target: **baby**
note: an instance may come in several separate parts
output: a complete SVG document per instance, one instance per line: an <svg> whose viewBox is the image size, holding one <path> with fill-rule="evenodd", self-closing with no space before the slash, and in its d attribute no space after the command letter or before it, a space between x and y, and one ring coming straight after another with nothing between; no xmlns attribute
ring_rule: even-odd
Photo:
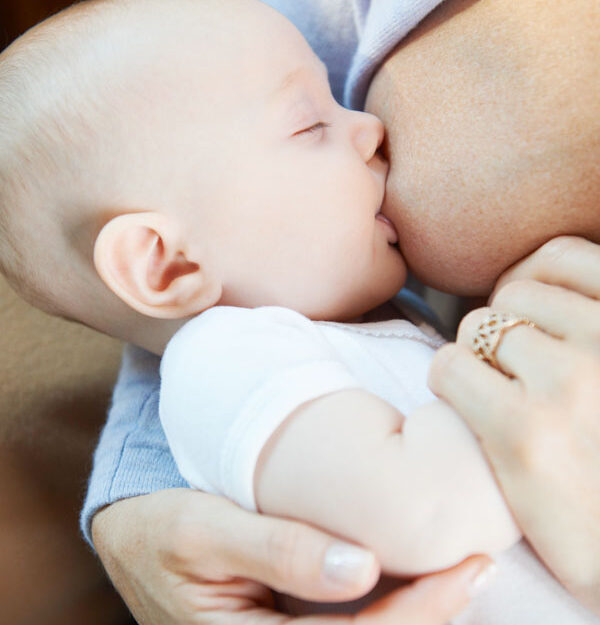
<svg viewBox="0 0 600 625"><path fill-rule="evenodd" d="M14 287L35 305L164 355L162 366L161 419L182 475L195 487L228 496L248 508L303 519L374 549L387 573L407 576L447 567L474 553L503 551L518 541L519 533L472 435L457 417L426 390L427 368L440 339L404 320L356 323L357 319L392 298L407 276L394 225L381 211L388 165L377 151L384 137L381 123L371 115L342 108L333 100L323 65L289 21L256 0L97 0L78 5L32 30L0 55L0 265ZM500 602L514 601L514 586L527 583L526 602L501 623L591 623L597 621L569 598L526 550L507 560L513 587L481 600L498 619Z"/></svg>

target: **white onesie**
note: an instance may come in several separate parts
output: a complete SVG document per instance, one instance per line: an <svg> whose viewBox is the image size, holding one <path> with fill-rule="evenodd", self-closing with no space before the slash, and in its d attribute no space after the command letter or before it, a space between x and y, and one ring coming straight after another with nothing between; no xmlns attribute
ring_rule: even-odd
<svg viewBox="0 0 600 625"><path fill-rule="evenodd" d="M179 470L190 485L206 492L224 495L247 509L256 510L253 488L255 467L261 450L282 421L302 404L327 394L345 389L360 388L377 395L392 404L407 418L417 407L435 399L426 385L428 369L435 350L444 342L435 332L419 328L405 320L355 324L311 321L293 310L275 307L253 309L214 307L186 323L169 342L161 363L160 419ZM538 561L524 541L500 556L500 573L497 582L454 623L465 625L592 625L600 622L570 597Z"/></svg>

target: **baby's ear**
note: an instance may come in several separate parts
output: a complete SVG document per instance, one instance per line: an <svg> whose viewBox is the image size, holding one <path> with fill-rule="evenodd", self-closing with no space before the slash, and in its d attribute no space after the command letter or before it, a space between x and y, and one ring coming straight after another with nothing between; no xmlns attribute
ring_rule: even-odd
<svg viewBox="0 0 600 625"><path fill-rule="evenodd" d="M197 260L188 258L185 243L181 228L177 221L167 216L154 212L125 214L115 217L104 226L96 240L94 250L94 263L101 278L110 289L134 310L151 317L167 319L183 318L196 314L217 303L221 296L222 288L221 284L207 275Z"/></svg>

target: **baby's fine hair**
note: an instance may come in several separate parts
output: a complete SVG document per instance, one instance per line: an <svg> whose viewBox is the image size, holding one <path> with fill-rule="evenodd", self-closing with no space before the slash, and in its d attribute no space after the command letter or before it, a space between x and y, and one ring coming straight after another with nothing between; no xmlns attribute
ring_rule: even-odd
<svg viewBox="0 0 600 625"><path fill-rule="evenodd" d="M0 270L21 295L36 305L60 315L60 291L76 279L77 259L70 259L73 249L84 250L77 237L82 236L86 212L84 187L94 184L91 167L97 141L102 131L94 122L95 111L104 97L96 79L98 73L95 65L107 56L92 36L99 23L96 8L119 4L110 0L94 0L74 6L28 32L0 55Z"/></svg>
<svg viewBox="0 0 600 625"><path fill-rule="evenodd" d="M158 152L151 120L157 102L164 102L173 96L153 76L169 74L176 55L163 62L163 43L177 54L182 35L208 43L213 32L220 33L224 24L230 23L247 0L89 0L78 3L33 28L0 54L0 270L16 290L31 303L51 313L103 326L87 313L107 291L97 275L93 262L94 241L104 224L120 213L147 209L143 204L147 197L159 205L165 185L151 178L150 156ZM88 302L88 308L64 305L77 300Z"/></svg>
<svg viewBox="0 0 600 625"><path fill-rule="evenodd" d="M61 304L74 293L92 292L91 283L98 285L92 258L95 237L110 215L97 215L99 207L114 206L116 211L125 201L121 194L128 177L124 148L130 144L128 119L122 114L126 106L149 99L142 81L132 80L144 51L160 33L145 24L132 35L133 26L151 5L165 5L162 0L88 0L76 4L30 30L0 54L0 270L16 290L32 304L56 315L71 317ZM172 7L193 0L178 0Z"/></svg>

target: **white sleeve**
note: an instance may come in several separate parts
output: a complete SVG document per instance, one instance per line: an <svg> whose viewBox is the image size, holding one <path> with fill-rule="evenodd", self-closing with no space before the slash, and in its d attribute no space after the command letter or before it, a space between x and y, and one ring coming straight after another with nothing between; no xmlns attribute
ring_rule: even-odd
<svg viewBox="0 0 600 625"><path fill-rule="evenodd" d="M207 492L224 495L248 509L256 510L253 486L254 471L261 450L277 427L298 407L315 398L341 390L360 386L340 361L318 326L300 314L284 308L269 307L254 309L216 307L203 313L183 326L169 342L161 363L160 417L168 441L181 474L194 487Z"/></svg>

